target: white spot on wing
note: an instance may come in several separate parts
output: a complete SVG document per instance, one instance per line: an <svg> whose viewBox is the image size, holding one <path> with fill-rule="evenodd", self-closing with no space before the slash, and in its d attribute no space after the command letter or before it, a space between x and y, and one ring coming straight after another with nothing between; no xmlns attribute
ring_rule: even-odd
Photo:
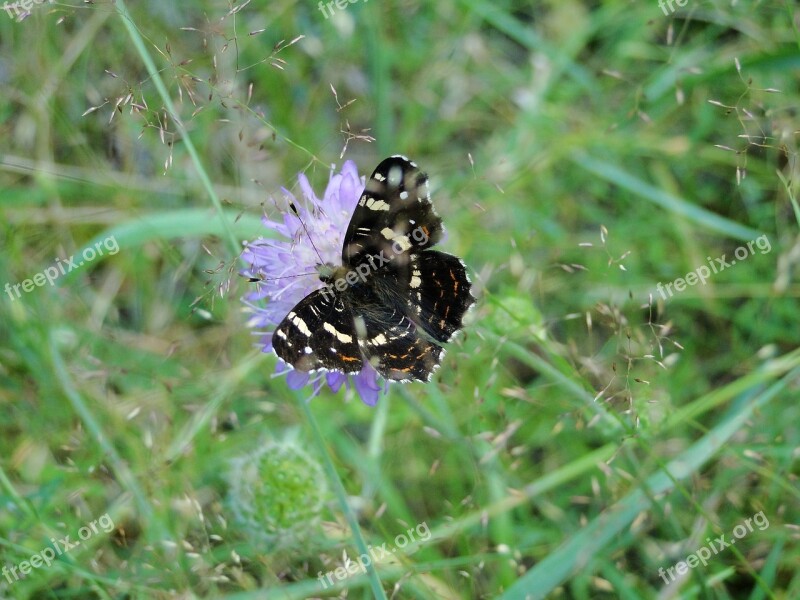
<svg viewBox="0 0 800 600"><path fill-rule="evenodd" d="M369 343L377 345L383 345L387 343L387 341L386 337L382 334L378 334L378 335L370 340L369 339Z"/></svg>
<svg viewBox="0 0 800 600"><path fill-rule="evenodd" d="M389 204L382 200L372 198L368 198L366 204L366 208L376 211L389 211Z"/></svg>
<svg viewBox="0 0 800 600"><path fill-rule="evenodd" d="M340 341L346 343L352 342L352 336L344 333L339 332L334 326L327 322L323 324L323 329L330 333Z"/></svg>
<svg viewBox="0 0 800 600"><path fill-rule="evenodd" d="M417 267L417 261L416 257L412 257L412 264L414 267L412 271L412 277L410 283L410 288L418 288L421 284L421 271Z"/></svg>
<svg viewBox="0 0 800 600"><path fill-rule="evenodd" d="M293 312L289 316L290 320L298 329L302 334L308 337L311 337L311 332L304 321Z"/></svg>

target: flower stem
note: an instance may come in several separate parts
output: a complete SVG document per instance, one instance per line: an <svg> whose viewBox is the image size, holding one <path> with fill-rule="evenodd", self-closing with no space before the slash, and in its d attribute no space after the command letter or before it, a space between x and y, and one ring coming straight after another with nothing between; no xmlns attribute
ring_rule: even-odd
<svg viewBox="0 0 800 600"><path fill-rule="evenodd" d="M313 435L323 461L323 465L341 508L353 533L356 546L360 554L369 555L367 546L355 515L347 501L346 492L342 482L337 473L330 454L323 438L322 434L306 399L301 399L299 403L306 418L312 429ZM387 600L380 579L371 561L367 568L368 575L375 599Z"/></svg>

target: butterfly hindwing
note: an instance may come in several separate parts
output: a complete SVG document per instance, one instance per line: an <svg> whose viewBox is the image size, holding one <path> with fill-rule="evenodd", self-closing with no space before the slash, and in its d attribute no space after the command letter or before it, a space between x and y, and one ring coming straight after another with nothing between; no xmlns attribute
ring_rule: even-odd
<svg viewBox="0 0 800 600"><path fill-rule="evenodd" d="M363 311L354 306L355 320L355 327L361 351L374 369L386 379L398 381L427 381L438 366L444 353L443 348L437 344L424 339L418 335L417 326L400 310L385 305L373 304Z"/></svg>
<svg viewBox="0 0 800 600"><path fill-rule="evenodd" d="M408 283L408 304L411 317L431 338L440 343L449 342L461 328L463 316L475 301L470 292L471 284L464 264L458 257L438 251L430 250L424 252L412 254L410 258L410 279Z"/></svg>

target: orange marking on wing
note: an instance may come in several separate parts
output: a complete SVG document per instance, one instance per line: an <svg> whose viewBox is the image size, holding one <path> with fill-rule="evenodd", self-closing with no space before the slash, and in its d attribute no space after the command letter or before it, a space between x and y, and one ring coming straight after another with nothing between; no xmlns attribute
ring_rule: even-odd
<svg viewBox="0 0 800 600"><path fill-rule="evenodd" d="M450 275L455 284L454 290L454 294L458 292L459 284L458 280L457 280L453 270L450 270Z"/></svg>

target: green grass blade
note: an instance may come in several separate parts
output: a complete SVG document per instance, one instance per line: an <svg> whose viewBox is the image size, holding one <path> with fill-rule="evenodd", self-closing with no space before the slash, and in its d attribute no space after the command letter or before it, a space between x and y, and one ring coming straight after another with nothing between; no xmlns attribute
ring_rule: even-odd
<svg viewBox="0 0 800 600"><path fill-rule="evenodd" d="M499 596L499 600L533 600L545 597L576 571L587 566L593 557L601 553L607 544L636 518L642 512L651 508L651 497L663 494L674 489L676 482L694 474L723 447L730 438L744 426L755 410L764 406L782 391L800 375L800 368L796 368L766 391L750 393L737 412L733 412L724 420L689 448L668 464L666 468L648 477L643 489L637 489L589 523L586 527L536 565L503 594Z"/></svg>
<svg viewBox="0 0 800 600"><path fill-rule="evenodd" d="M169 113L194 164L203 186L206 190L217 212L218 219L224 232L232 252L238 252L239 244L233 232L220 200L205 169L188 131L184 125L182 120L163 81L125 4L124 0L118 0L116 4L123 24L127 31L154 84L160 95L166 109Z"/></svg>
<svg viewBox="0 0 800 600"><path fill-rule="evenodd" d="M739 224L706 210L670 193L652 186L639 178L611 163L595 158L583 153L575 153L572 158L573 163L589 172L649 201L672 214L677 215L697 224L706 229L720 233L732 238L746 241L757 238L761 232Z"/></svg>

